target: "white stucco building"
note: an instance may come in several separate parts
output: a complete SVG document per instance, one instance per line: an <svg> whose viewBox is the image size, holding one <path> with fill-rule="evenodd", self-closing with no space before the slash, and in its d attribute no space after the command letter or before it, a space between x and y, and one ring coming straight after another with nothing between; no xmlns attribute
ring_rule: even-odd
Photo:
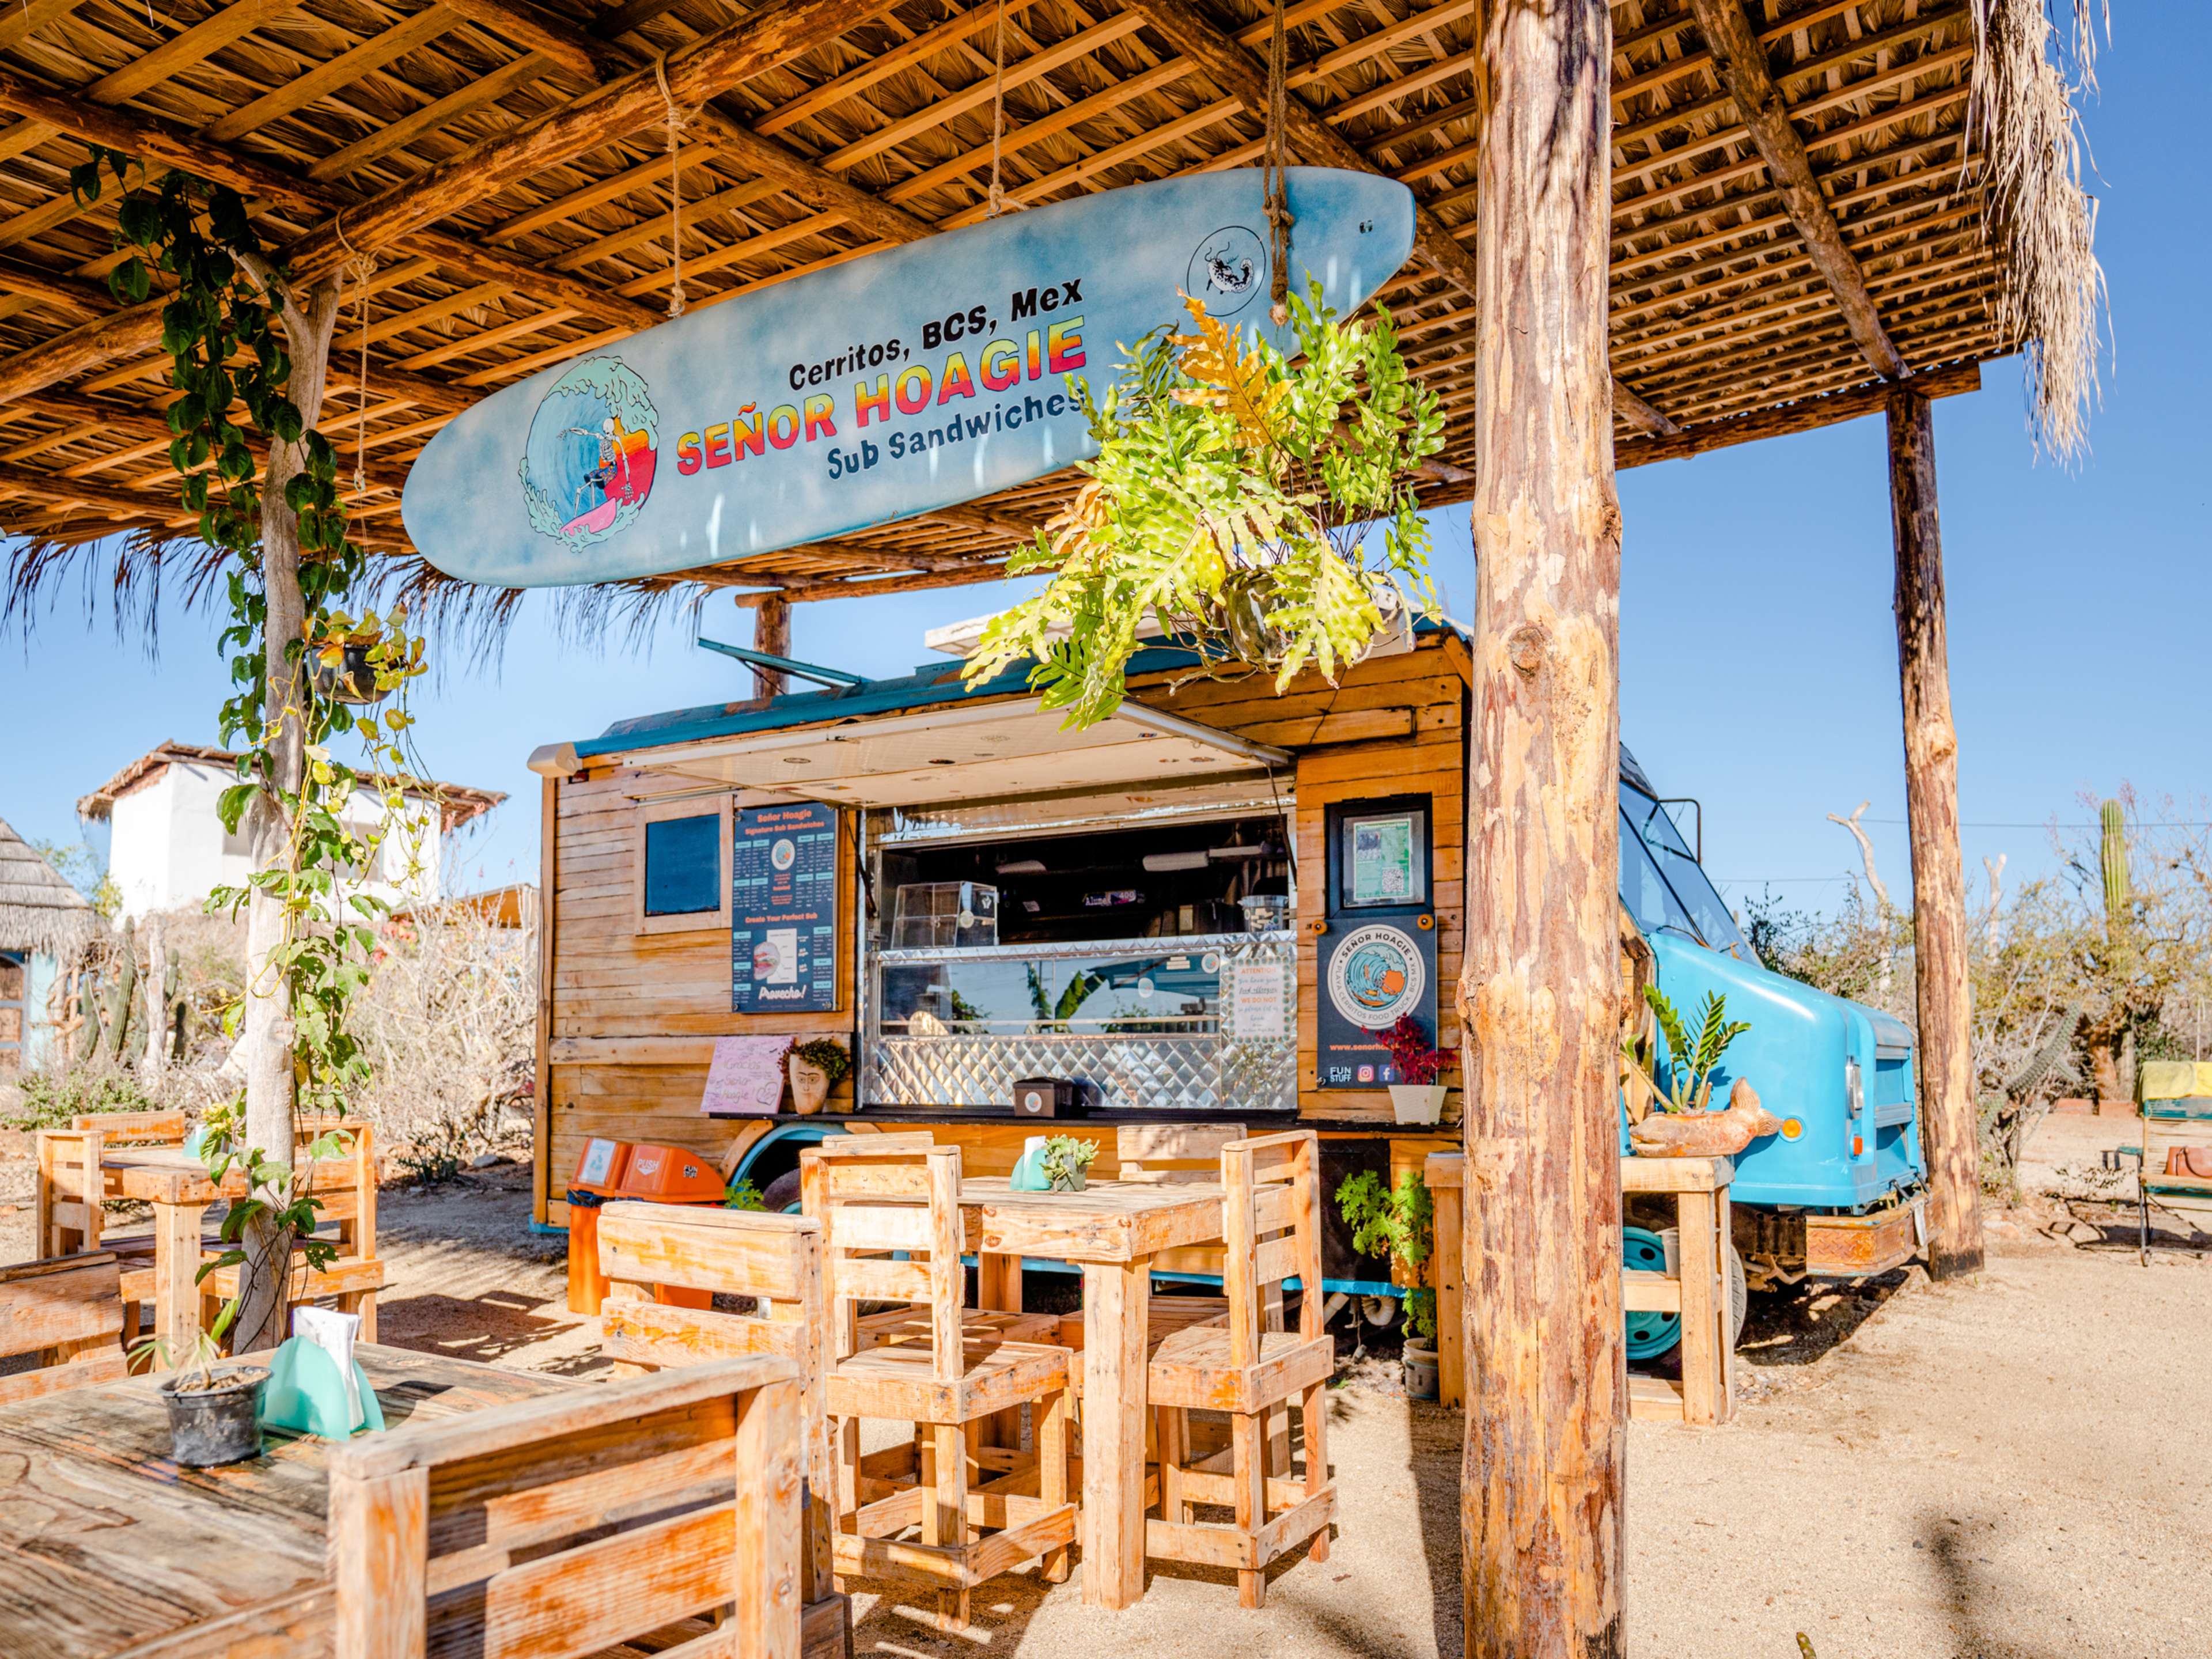
<svg viewBox="0 0 2212 1659"><path fill-rule="evenodd" d="M125 918L199 904L217 887L242 885L252 866L246 826L234 835L226 833L218 811L220 795L238 781L234 752L168 741L135 761L76 805L81 817L110 823L108 873L119 890ZM373 864L353 889L398 906L441 898L441 865L450 836L506 799L501 793L438 783L409 796L419 829L403 823L386 836ZM380 826L386 809L378 793L359 790L344 820L360 832Z"/></svg>

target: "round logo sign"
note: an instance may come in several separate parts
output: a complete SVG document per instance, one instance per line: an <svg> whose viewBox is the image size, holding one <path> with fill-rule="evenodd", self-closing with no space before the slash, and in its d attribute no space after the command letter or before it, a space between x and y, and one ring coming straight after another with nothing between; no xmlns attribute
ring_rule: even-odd
<svg viewBox="0 0 2212 1659"><path fill-rule="evenodd" d="M795 842L788 838L778 838L771 847L770 861L774 869L779 872L789 871L795 861Z"/></svg>
<svg viewBox="0 0 2212 1659"><path fill-rule="evenodd" d="M539 403L532 420L519 473L532 528L573 548L601 542L627 528L638 514L653 488L659 439L657 415L643 380L617 357L587 358L564 374Z"/></svg>
<svg viewBox="0 0 2212 1659"><path fill-rule="evenodd" d="M1426 986L1422 957L1410 937L1398 927L1374 922L1354 930L1334 954L1328 970L1327 991L1335 1009L1348 1021L1366 1030L1386 1030L1402 1015L1417 1012Z"/></svg>
<svg viewBox="0 0 2212 1659"><path fill-rule="evenodd" d="M1236 314L1270 286L1266 240L1249 228L1234 224L1216 231L1200 245L1190 259L1184 292L1204 301L1210 315L1220 319Z"/></svg>

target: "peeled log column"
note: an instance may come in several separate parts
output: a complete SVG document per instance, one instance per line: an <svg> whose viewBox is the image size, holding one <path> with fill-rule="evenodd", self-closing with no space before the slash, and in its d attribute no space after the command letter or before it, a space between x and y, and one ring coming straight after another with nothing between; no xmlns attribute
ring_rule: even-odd
<svg viewBox="0 0 2212 1659"><path fill-rule="evenodd" d="M1463 1258L1468 1395L1462 1504L1466 1653L1473 1659L1616 1659L1622 1652L1622 1492L1626 1403L1618 1166L1617 636L1620 522L1614 490L1606 327L1609 223L1608 17L1605 0L1491 6L1480 45L1481 130L1474 520L1477 581L1470 788L1468 946L1457 1006L1468 1043Z"/></svg>
<svg viewBox="0 0 2212 1659"><path fill-rule="evenodd" d="M766 598L756 607L754 623L754 649L786 659L790 655L791 606L789 599L776 597ZM756 696L781 696L788 688L788 677L781 672L757 667L753 670Z"/></svg>
<svg viewBox="0 0 2212 1659"><path fill-rule="evenodd" d="M1894 604L1899 653L1916 952L1918 1084L1929 1191L1929 1271L1937 1279L1972 1273L1983 1267L1978 1111L1974 1097L1966 907L1957 805L1957 742L1951 716L1943 581L1930 400L1905 385L1891 389L1887 411L1896 570Z"/></svg>

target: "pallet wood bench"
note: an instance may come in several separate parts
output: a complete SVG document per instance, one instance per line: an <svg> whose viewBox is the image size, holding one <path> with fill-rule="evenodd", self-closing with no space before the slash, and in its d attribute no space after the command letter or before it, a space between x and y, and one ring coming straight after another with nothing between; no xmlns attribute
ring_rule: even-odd
<svg viewBox="0 0 2212 1659"><path fill-rule="evenodd" d="M181 1122L172 1114L116 1114L77 1120L95 1127L40 1133L34 1231L43 1255L52 1256L101 1248L112 1249L120 1261L125 1331L136 1336L141 1304L154 1308L154 1334L178 1354L187 1351L221 1301L236 1290L236 1269L222 1267L199 1281L199 1267L224 1248L205 1231L205 1213L213 1204L244 1195L245 1176L234 1170L218 1186L167 1129ZM293 1299L331 1297L362 1317L362 1340L375 1340L375 1297L383 1286L386 1267L376 1249L377 1176L371 1126L361 1119L303 1121L299 1133L307 1139L337 1128L352 1138L342 1158L299 1164L297 1174L321 1202L318 1228L328 1227L340 1253L326 1270L309 1272L303 1260L294 1266ZM154 1224L150 1236L106 1241L103 1232L104 1201L131 1199L150 1206Z"/></svg>
<svg viewBox="0 0 2212 1659"><path fill-rule="evenodd" d="M246 1659L259 1655L327 1656L333 1650L335 1595L327 1533L329 1441L270 1434L261 1456L210 1473L181 1469L170 1461L167 1416L149 1377L95 1383L0 1406L0 1582L21 1587L64 1583L58 1591L0 1595L0 1654L55 1659L110 1659L159 1654L161 1659ZM598 1389L543 1374L508 1371L453 1358L363 1345L356 1353L392 1429L381 1440L509 1402L555 1394L587 1396ZM54 1578L58 1548L68 1554L63 1581Z"/></svg>
<svg viewBox="0 0 2212 1659"><path fill-rule="evenodd" d="M0 1360L33 1362L27 1367L0 1373L0 1405L28 1400L61 1389L118 1380L125 1374L123 1308L116 1257L110 1252L96 1252L0 1267Z"/></svg>
<svg viewBox="0 0 2212 1659"><path fill-rule="evenodd" d="M1624 1194L1670 1194L1676 1200L1680 1240L1680 1276L1623 1270L1623 1304L1625 1311L1678 1312L1682 1321L1681 1383L1638 1373L1630 1376L1630 1409L1632 1418L1712 1426L1733 1418L1735 1364L1726 1273L1730 1226L1729 1191L1734 1164L1727 1158L1658 1158L1630 1157L1620 1160ZM1433 1198L1436 1248L1431 1259L1437 1300L1440 1404L1464 1406L1467 1381L1462 1319L1467 1277L1457 1242L1463 1237L1464 1153L1437 1152L1427 1158L1424 1177Z"/></svg>

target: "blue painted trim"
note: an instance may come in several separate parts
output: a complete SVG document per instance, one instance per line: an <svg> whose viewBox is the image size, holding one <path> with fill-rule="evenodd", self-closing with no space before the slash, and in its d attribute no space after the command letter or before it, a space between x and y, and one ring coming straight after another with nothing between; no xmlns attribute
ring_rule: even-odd
<svg viewBox="0 0 2212 1659"><path fill-rule="evenodd" d="M604 754L766 732L831 720L903 713L977 696L1011 696L1027 691L1031 665L1019 663L971 689L962 680L962 663L948 661L922 665L908 676L863 682L838 690L790 693L761 702L696 707L617 721L599 738L580 741L574 745L580 760ZM1140 646L1126 665L1128 675L1188 670L1201 660L1195 651L1171 641ZM1417 638L1447 632L1464 641L1467 635L1454 624L1423 617L1414 624Z"/></svg>
<svg viewBox="0 0 2212 1659"><path fill-rule="evenodd" d="M566 1227L538 1222L533 1218L527 1223L528 1231L534 1235L547 1235L566 1237L569 1230Z"/></svg>

